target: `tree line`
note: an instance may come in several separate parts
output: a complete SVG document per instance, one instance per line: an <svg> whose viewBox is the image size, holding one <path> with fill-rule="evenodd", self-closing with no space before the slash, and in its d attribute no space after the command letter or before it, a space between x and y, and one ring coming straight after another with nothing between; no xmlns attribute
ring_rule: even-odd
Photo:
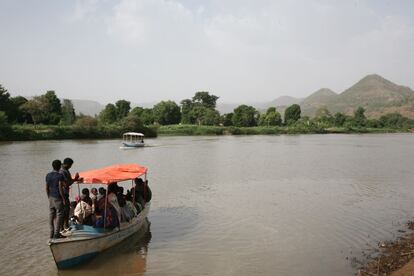
<svg viewBox="0 0 414 276"><path fill-rule="evenodd" d="M249 127L261 126L266 127L280 127L284 126L302 128L330 128L334 127L351 128L414 128L414 121L405 117L398 113L387 114L377 119L368 119L365 115L365 110L362 106L355 110L352 117L339 112L332 115L326 107L322 107L317 110L313 118L302 116L300 107L297 103L285 108L283 115L274 107L270 107L262 113L251 105L241 105L235 108L232 113L220 114L216 108L216 104L219 97L206 91L196 92L192 98L182 100L179 104L170 100L159 102L151 108L136 107L132 108L130 102L123 99L116 102L107 104L101 112L94 117L82 115L76 115L73 103L69 99L60 100L54 91L48 91L42 95L27 99L21 96L11 97L7 90L0 84L0 127L10 124L56 125L65 126L73 125L80 127L117 126L128 131L134 131L144 126L185 124L202 126Z"/></svg>

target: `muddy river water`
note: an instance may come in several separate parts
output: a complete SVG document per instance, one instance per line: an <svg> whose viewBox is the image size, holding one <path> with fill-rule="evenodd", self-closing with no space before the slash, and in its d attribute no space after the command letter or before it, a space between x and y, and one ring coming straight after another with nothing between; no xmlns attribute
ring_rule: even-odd
<svg viewBox="0 0 414 276"><path fill-rule="evenodd" d="M370 135L236 136L210 137L164 137L146 140L148 147L122 151L119 140L45 141L0 143L0 268L0 275L246 275L353 275L356 271L356 260L382 240L393 239L406 221L414 217L414 134L377 134ZM69 156L75 160L71 173L118 163L137 163L149 167L149 183L154 195L148 222L140 232L86 264L70 270L58 271L46 242L48 238L48 203L44 189L44 179L53 159L63 159Z"/></svg>

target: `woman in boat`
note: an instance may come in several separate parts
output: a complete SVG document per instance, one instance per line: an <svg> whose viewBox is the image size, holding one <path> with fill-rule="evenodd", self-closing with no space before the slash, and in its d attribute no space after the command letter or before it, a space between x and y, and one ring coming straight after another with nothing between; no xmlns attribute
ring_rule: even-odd
<svg viewBox="0 0 414 276"><path fill-rule="evenodd" d="M87 199L86 195L82 194L80 202L77 205L74 211L74 215L79 223L81 224L90 225L94 225L94 221L92 213L92 208L87 201Z"/></svg>
<svg viewBox="0 0 414 276"><path fill-rule="evenodd" d="M97 218L96 220L95 227L100 228L112 229L116 227L119 227L119 222L118 215L116 210L111 203L106 200L105 193L98 201L97 207L95 211L96 213ZM104 223L104 217L106 214L106 220Z"/></svg>
<svg viewBox="0 0 414 276"><path fill-rule="evenodd" d="M118 201L117 195L119 188L116 182L114 182L108 185L108 203L110 203L115 209L117 213L119 223L121 221L121 217L122 211Z"/></svg>

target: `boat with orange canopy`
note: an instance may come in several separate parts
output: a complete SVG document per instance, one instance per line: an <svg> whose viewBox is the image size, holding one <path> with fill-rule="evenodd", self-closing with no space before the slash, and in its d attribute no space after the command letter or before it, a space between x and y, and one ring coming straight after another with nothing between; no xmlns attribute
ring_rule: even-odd
<svg viewBox="0 0 414 276"><path fill-rule="evenodd" d="M85 225L77 224L71 226L71 230L63 234L67 238L53 239L49 240L49 245L57 267L61 269L72 267L84 262L94 257L100 252L113 246L135 233L141 228L145 221L150 208L150 202L147 202L142 210L135 216L127 222L120 222L119 226L111 229L105 227L101 228ZM148 168L135 164L119 164L99 169L87 171L80 173L80 177L83 178L83 182L78 184L78 191L80 195L80 189L79 184L86 185L94 184L109 185L115 182L120 182L131 181L133 187L135 178L143 176L146 182ZM108 189L106 189L105 206L105 212L107 211L108 197ZM106 212L103 217L106 218Z"/></svg>

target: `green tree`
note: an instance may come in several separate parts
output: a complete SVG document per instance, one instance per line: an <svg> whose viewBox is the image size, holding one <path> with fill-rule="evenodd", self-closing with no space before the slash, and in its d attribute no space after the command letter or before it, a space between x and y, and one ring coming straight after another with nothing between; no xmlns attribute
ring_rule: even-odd
<svg viewBox="0 0 414 276"><path fill-rule="evenodd" d="M342 114L344 113L337 112L334 116L334 122L335 126L340 127L342 127L344 124L346 120L346 115Z"/></svg>
<svg viewBox="0 0 414 276"><path fill-rule="evenodd" d="M219 97L214 95L210 95L209 92L205 91L198 91L200 92L196 92L192 99L193 103L197 105L199 104L207 108L214 109L215 109L216 105L216 101L217 101Z"/></svg>
<svg viewBox="0 0 414 276"><path fill-rule="evenodd" d="M29 114L30 114L32 120L35 125L41 123L47 123L49 114L48 111L47 104L45 101L44 97L40 96L35 96L34 98L28 101L21 106L21 109Z"/></svg>
<svg viewBox="0 0 414 276"><path fill-rule="evenodd" d="M62 114L61 103L59 99L56 95L55 91L49 90L44 95L40 96L42 101L44 101L45 107L47 114L44 123L49 124L58 124L62 118Z"/></svg>
<svg viewBox="0 0 414 276"><path fill-rule="evenodd" d="M399 113L390 113L380 117L379 122L380 125L384 127L393 128L402 128L409 124L409 119L403 116Z"/></svg>
<svg viewBox="0 0 414 276"><path fill-rule="evenodd" d="M153 109L149 108L144 108L144 109L141 115L141 119L145 125L149 125L154 124L155 118L154 119Z"/></svg>
<svg viewBox="0 0 414 276"><path fill-rule="evenodd" d="M234 113L226 113L228 114L223 114L220 119L220 123L224 126L232 126L233 124L232 120L233 114Z"/></svg>
<svg viewBox="0 0 414 276"><path fill-rule="evenodd" d="M162 125L177 124L180 122L181 118L181 114L180 107L173 101L161 101L161 102L157 104L153 107L153 111L155 122L156 122Z"/></svg>
<svg viewBox="0 0 414 276"><path fill-rule="evenodd" d="M233 113L232 120L234 126L243 127L249 127L256 126L257 124L258 117L259 115L257 111L254 107L245 105L241 105L236 108L235 108Z"/></svg>
<svg viewBox="0 0 414 276"><path fill-rule="evenodd" d="M365 109L362 107L358 107L354 113L354 119L356 126L361 127L366 125L366 117L364 113L365 113Z"/></svg>
<svg viewBox="0 0 414 276"><path fill-rule="evenodd" d="M4 111L0 111L0 129L4 128L4 127L8 126L8 121L7 116Z"/></svg>
<svg viewBox="0 0 414 276"><path fill-rule="evenodd" d="M85 115L82 115L76 120L75 125L77 128L84 129L89 129L97 127L98 123L97 119L93 117Z"/></svg>
<svg viewBox="0 0 414 276"><path fill-rule="evenodd" d="M265 114L261 114L259 120L259 125L264 126L280 126L282 123L282 119L280 113L278 112L277 111L275 107L269 107L266 112Z"/></svg>
<svg viewBox="0 0 414 276"><path fill-rule="evenodd" d="M104 124L111 124L116 122L118 118L118 114L117 109L114 104L110 104L107 104L103 110L99 113L98 117L100 122Z"/></svg>
<svg viewBox="0 0 414 276"><path fill-rule="evenodd" d="M7 134L10 129L10 125L9 127L7 116L4 111L0 111L0 139L2 139L7 138Z"/></svg>
<svg viewBox="0 0 414 276"><path fill-rule="evenodd" d="M189 99L185 99L180 102L181 106L181 115L182 113L181 122L184 124L191 124L195 123L192 119L190 115L190 113L194 106L193 102Z"/></svg>
<svg viewBox="0 0 414 276"><path fill-rule="evenodd" d="M11 102L10 95L6 89L0 84L0 111L2 111L5 113L6 119L7 117L9 121L11 121L13 116L11 116L11 109L12 105Z"/></svg>
<svg viewBox="0 0 414 276"><path fill-rule="evenodd" d="M117 116L118 120L119 120L127 116L131 109L130 102L125 100L120 100L115 103L115 104L117 112Z"/></svg>
<svg viewBox="0 0 414 276"><path fill-rule="evenodd" d="M139 131L143 126L143 124L141 120L138 116L131 114L127 115L129 116L123 118L121 121L121 125L124 131L127 132L131 131L134 132Z"/></svg>
<svg viewBox="0 0 414 276"><path fill-rule="evenodd" d="M74 107L72 101L68 99L64 99L63 101L62 108L62 116L61 123L65 125L70 125L74 123L76 119L76 116Z"/></svg>
<svg viewBox="0 0 414 276"><path fill-rule="evenodd" d="M196 106L190 111L189 115L190 119L199 125L218 125L220 121L220 115L218 111L214 109L203 107L205 106Z"/></svg>
<svg viewBox="0 0 414 276"><path fill-rule="evenodd" d="M10 98L11 102L11 109L9 121L11 122L22 123L32 123L31 116L26 112L21 109L21 108L28 100L25 98L21 96L16 96L18 97L14 97Z"/></svg>
<svg viewBox="0 0 414 276"><path fill-rule="evenodd" d="M294 104L290 106L285 110L284 119L284 123L287 125L289 125L299 120L301 116L301 109L299 105L298 104Z"/></svg>
<svg viewBox="0 0 414 276"><path fill-rule="evenodd" d="M323 106L316 110L315 114L315 118L314 118L318 126L323 127L329 127L333 125L334 125L334 118L331 114L327 107Z"/></svg>
<svg viewBox="0 0 414 276"><path fill-rule="evenodd" d="M142 107L136 106L138 107L134 107L130 112L129 115L133 115L136 116L141 117L143 112L144 112L144 108Z"/></svg>
<svg viewBox="0 0 414 276"><path fill-rule="evenodd" d="M153 110L150 108L135 107L130 111L130 115L133 115L139 117L143 124L148 125L152 124L154 123L154 119Z"/></svg>

